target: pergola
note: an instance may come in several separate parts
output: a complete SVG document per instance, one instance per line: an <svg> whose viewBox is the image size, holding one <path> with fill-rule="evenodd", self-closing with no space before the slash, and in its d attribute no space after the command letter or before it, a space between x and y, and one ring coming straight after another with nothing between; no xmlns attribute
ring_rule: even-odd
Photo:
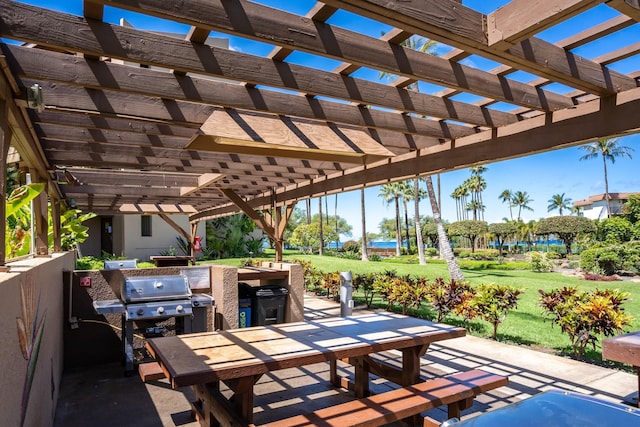
<svg viewBox="0 0 640 427"><path fill-rule="evenodd" d="M636 25L640 19L640 0L513 0L486 16L454 0L324 0L300 15L244 0L83 0L83 17L7 0L0 0L0 37L22 43L0 44L0 136L5 160L10 146L14 148L35 182L46 182L56 224L61 203L101 214L138 213L152 214L189 213L193 230L198 221L239 212L248 213L281 248L283 229L296 201L568 146L598 139L637 132L640 127L640 70L624 73L616 70L617 63L640 53L638 39L628 39L628 45L607 44L607 53L588 58L574 51ZM104 22L104 6L124 9L191 26L183 38ZM611 8L615 17L591 27L576 28L572 36L553 44L539 34L592 8ZM212 31L259 41L273 47L270 54L262 56L216 47L208 42ZM332 24L332 17L346 11L385 24L389 29L380 38ZM46 195L36 205L36 252L47 254ZM452 47L438 57L412 49L404 43L415 35ZM288 60L299 52L332 59L339 65L331 70ZM465 64L464 59L473 56L493 60L498 66L489 72ZM392 81L365 79L358 72L362 67L395 76ZM415 82L428 82L442 87L433 93L410 90ZM5 259L4 246L0 247L0 267Z"/></svg>

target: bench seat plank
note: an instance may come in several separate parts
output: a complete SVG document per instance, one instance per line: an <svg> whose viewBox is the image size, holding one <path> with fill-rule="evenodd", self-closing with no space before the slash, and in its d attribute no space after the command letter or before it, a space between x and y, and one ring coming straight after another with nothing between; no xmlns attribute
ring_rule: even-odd
<svg viewBox="0 0 640 427"><path fill-rule="evenodd" d="M435 379L365 398L318 410L308 414L300 415L263 425L262 427L283 427L326 426L344 427L348 426L359 427L370 427L382 425L401 420L444 405L453 405L458 413L460 409L465 409L477 394L508 384L506 377L488 373L481 370L472 370L447 377Z"/></svg>

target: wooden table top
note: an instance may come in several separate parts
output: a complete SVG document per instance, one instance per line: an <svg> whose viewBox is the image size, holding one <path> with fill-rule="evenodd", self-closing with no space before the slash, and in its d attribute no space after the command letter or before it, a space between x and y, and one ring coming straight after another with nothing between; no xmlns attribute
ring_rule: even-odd
<svg viewBox="0 0 640 427"><path fill-rule="evenodd" d="M261 374L276 370L350 357L361 356L386 350L425 346L433 342L464 336L466 332L464 328L430 322L426 320L386 312L341 318L337 317L317 319L311 321L270 325L224 331L210 332L147 339L147 347L169 377L174 388Z"/></svg>

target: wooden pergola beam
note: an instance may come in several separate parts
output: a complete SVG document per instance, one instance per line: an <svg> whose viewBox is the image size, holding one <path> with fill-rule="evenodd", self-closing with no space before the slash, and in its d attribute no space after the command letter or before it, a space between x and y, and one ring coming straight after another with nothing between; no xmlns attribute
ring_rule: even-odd
<svg viewBox="0 0 640 427"><path fill-rule="evenodd" d="M432 39L441 41L469 52L478 54L514 67L584 91L601 95L608 95L637 87L635 81L620 73L602 67L596 63L567 51L555 45L534 37L518 42L506 51L488 46L483 26L485 16L452 0L440 0L436 2L427 0L417 0L409 3L405 2L390 3L384 0L327 0L326 3Z"/></svg>
<svg viewBox="0 0 640 427"><path fill-rule="evenodd" d="M383 84L304 67L208 46L200 46L201 53L193 44L166 37L102 23L96 25L108 27L101 31L80 22L74 22L65 25L59 24L59 30L48 33L46 37L31 33L35 31L30 22L6 30L0 23L0 34L21 38L63 50L74 49L94 55L102 54L129 61L229 79L306 92L310 94L346 99L359 103L443 118L448 118L488 126L495 126L516 121L511 114L471 107L461 102L441 99L431 95L400 90ZM83 62L83 58L72 57L53 52L35 52L31 49L5 45L2 50L12 62L17 75L27 75L48 80L71 82L94 88L110 88L135 92L149 91L146 87L152 84L156 94L171 98L202 101L245 108L258 108L261 104L267 111L280 112L292 100L292 96L276 96L265 91L195 78L142 69L132 72L131 67L101 62ZM551 93L544 93L543 101L538 103L540 94L525 85L511 81L499 82L497 76L485 73L493 82L468 75L461 75L465 66L456 65L446 73L448 79L457 72L468 87L474 81L481 87L500 86L500 92L492 93L498 99L538 109L559 108L572 105L570 99ZM141 44L136 50L109 48L115 42L107 38L113 31L123 42L133 40ZM95 40L89 38L69 39L66 32L94 34ZM316 116L320 110L313 105L304 107L301 113ZM45 68L39 67L44 54L55 66ZM216 64L202 63L201 55L214 56ZM152 50L168 52L160 57L151 54ZM328 102L317 102L318 106L326 106ZM185 94L184 88L194 88ZM319 78L324 84L317 85ZM295 102L296 107L303 103ZM426 57L437 57L421 54Z"/></svg>
<svg viewBox="0 0 640 427"><path fill-rule="evenodd" d="M637 22L640 22L640 0L611 0L607 2L608 6L613 8L625 15L633 19Z"/></svg>
<svg viewBox="0 0 640 427"><path fill-rule="evenodd" d="M541 1L519 0L514 0L486 15L487 29L487 38L488 46L503 50L508 49L516 43L535 36L538 33L566 19L576 15L603 2L605 0L545 0Z"/></svg>
<svg viewBox="0 0 640 427"><path fill-rule="evenodd" d="M417 176L433 174L445 170L453 170L488 161L498 161L570 146L602 138L640 131L640 116L636 113L640 107L640 88L577 106L573 109L549 113L492 131L486 131L429 149L396 157L385 162L369 165L365 168L356 168L337 175L329 176L282 190L276 193L276 203L280 204L296 200L374 185L380 182L401 180ZM218 208L200 212L191 216L191 220L200 220L223 214L230 206L223 206ZM271 193L246 201L251 208L258 209L270 206L272 199Z"/></svg>
<svg viewBox="0 0 640 427"><path fill-rule="evenodd" d="M406 48L392 45L384 41L343 29L257 4L240 1L236 2L237 12L230 15L220 0L215 1L193 0L188 8L167 8L164 0L111 0L110 5L167 19L172 19L254 39L265 42L325 56L352 64L370 67L393 74L416 78L537 109L549 110L570 106L567 98L551 92L540 92L530 86L511 80L503 80L479 70ZM64 29L58 30L50 27L46 38L31 30L24 34L25 26L31 27L29 20L18 25L11 25L8 36L23 33L20 38L31 40L37 36L39 43L47 44L61 31L68 33L79 32L73 28L81 23L57 16L55 22L64 22ZM135 32L125 39L130 43L136 43L138 39L144 40L143 36ZM23 16L30 13L26 5L12 6ZM73 42L104 47L109 43L98 44L90 40L75 40ZM116 57L123 54L123 49L107 53ZM13 12L2 17L11 23ZM124 30L111 27L109 31L116 34ZM234 73L245 70L235 64ZM165 49L167 59L174 51ZM125 52L140 51L129 47ZM254 57L254 68L259 60ZM312 76L317 82L317 73ZM270 84L262 81L257 84ZM283 27L282 22L289 23ZM245 25L248 19L250 26Z"/></svg>

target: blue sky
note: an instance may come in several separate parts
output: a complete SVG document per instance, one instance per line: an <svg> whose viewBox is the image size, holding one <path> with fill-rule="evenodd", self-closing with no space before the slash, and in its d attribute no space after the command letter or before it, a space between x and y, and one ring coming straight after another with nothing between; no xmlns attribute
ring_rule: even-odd
<svg viewBox="0 0 640 427"><path fill-rule="evenodd" d="M604 192L604 179L601 159L579 161L584 151L575 147L485 165L489 167L484 176L488 186L484 194L485 221L498 222L509 215L508 206L499 201L498 196L503 190L526 191L533 201L530 205L535 211L522 213L523 220L537 219L556 214L547 212L548 201L552 195L563 193L574 201ZM621 144L634 148L633 159L618 159L614 165L609 164L609 188L611 192L640 191L640 134L621 138ZM542 33L538 36L550 42L557 42L583 29L615 17L619 14L603 4ZM577 49L576 53L590 59L640 40L640 23ZM124 16L135 28L185 33L189 30L186 26L117 9L106 7L104 20L116 24ZM340 11L329 19L329 23L376 37L389 30L388 26ZM469 176L468 169L441 174L443 219L450 221L456 221L455 203L449 194ZM366 189L367 231L376 233L381 219L394 217L394 206L388 206L377 196L379 188ZM338 199L338 214L352 224L354 238L360 237L360 191L339 194ZM221 34L219 36L229 39L230 48L250 54L264 56L272 50L273 46ZM82 0L20 0L27 3L75 14L82 15ZM260 0L255 2L304 15L315 4L315 0ZM295 53L286 60L331 70L339 63L312 55ZM486 14L505 4L509 0L463 0L464 5ZM613 69L626 73L640 70L640 54L611 65ZM477 56L472 56L462 61L466 65L486 70L494 68L497 64ZM379 81L378 71L361 69L353 76ZM508 77L526 82L536 77L521 71ZM421 83L420 90L426 93L434 93L444 88ZM548 85L545 89L562 93L572 90L561 85ZM422 201L421 214L432 215L428 201ZM515 107L504 102L490 107L507 110ZM333 215L335 196L329 196L329 212ZM439 45L437 52L441 55L451 48ZM468 101L472 96L460 96L460 101ZM316 212L318 203L314 200L311 207ZM302 201L297 207L305 208Z"/></svg>

